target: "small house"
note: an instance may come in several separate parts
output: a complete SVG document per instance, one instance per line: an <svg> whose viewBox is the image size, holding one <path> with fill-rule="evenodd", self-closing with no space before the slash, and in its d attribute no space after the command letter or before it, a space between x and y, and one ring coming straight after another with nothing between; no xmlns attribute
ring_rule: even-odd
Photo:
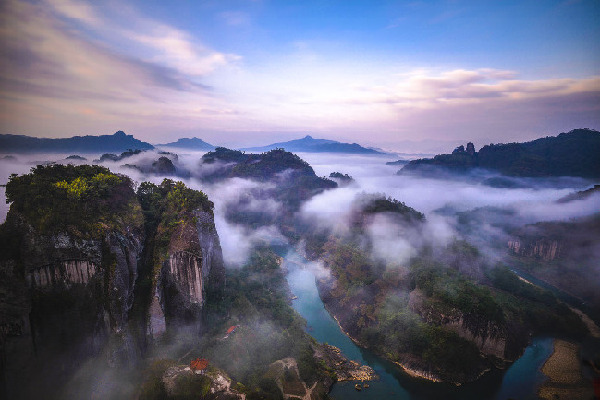
<svg viewBox="0 0 600 400"><path fill-rule="evenodd" d="M196 358L190 362L190 368L194 373L199 374L204 374L209 364L209 360L202 358Z"/></svg>

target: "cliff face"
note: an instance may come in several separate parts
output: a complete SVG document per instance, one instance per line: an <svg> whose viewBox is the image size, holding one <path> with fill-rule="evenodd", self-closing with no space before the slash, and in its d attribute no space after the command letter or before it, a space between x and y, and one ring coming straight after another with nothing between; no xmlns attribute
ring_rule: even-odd
<svg viewBox="0 0 600 400"><path fill-rule="evenodd" d="M152 338L156 338L166 331L168 325L190 325L195 329L199 328L201 313L206 297L206 292L209 287L217 289L222 286L225 273L222 252L219 239L214 223L214 218L211 211L194 210L191 218L181 224L170 238L168 248L167 255L161 264L159 273L155 278L155 288L151 306L149 312L149 331Z"/></svg>
<svg viewBox="0 0 600 400"><path fill-rule="evenodd" d="M128 313L132 306L134 298L134 287L138 273L138 263L142 250L143 236L141 227L125 229L125 233L115 232L108 235L106 241L108 248L108 257L111 261L109 265L109 306L112 328L118 331L122 330L127 322L128 318Z"/></svg>
<svg viewBox="0 0 600 400"><path fill-rule="evenodd" d="M3 262L3 268L11 278L6 280L4 290L12 292L12 312L2 320L2 350L6 363L7 396L16 398L27 397L45 391L51 396L57 384L64 381L66 375L89 357L99 354L106 345L111 334L124 334L133 298L133 291L143 235L139 226L126 226L120 232L112 231L97 239L85 239L66 233L48 235L40 233L19 216L13 213L9 222L12 235L20 236L20 246L12 251L17 256ZM111 363L129 363L135 354L125 340L109 350L108 356ZM28 386L26 382L40 367L48 371L35 387Z"/></svg>
<svg viewBox="0 0 600 400"><path fill-rule="evenodd" d="M221 249L212 214L212 205L203 193L186 188L183 184L168 181L159 205L159 238L147 238L153 215L143 211L142 196L133 192L133 184L127 177L114 175L100 166L53 166L38 168L28 175L12 178L7 187L7 196L12 202L5 224L0 225L0 241L4 250L0 255L0 370L0 397L17 398L32 398L43 394L51 398L60 396L58 391L76 369L91 357L102 355L102 360L111 366L131 367L138 363L146 348L148 332L153 337L163 333L170 322L198 323L208 287L222 281L224 270ZM152 247L159 256L146 260L147 246L157 240L160 244ZM153 260L159 260L158 268L154 269Z"/></svg>
<svg viewBox="0 0 600 400"><path fill-rule="evenodd" d="M200 211L196 211L195 216L197 221L196 226L198 234L198 242L203 255L202 262L202 276L214 280L217 285L222 284L225 276L223 256L219 238L214 221L214 216L212 212Z"/></svg>
<svg viewBox="0 0 600 400"><path fill-rule="evenodd" d="M520 268L539 279L548 283L563 291L584 301L588 306L586 313L590 314L594 320L600 321L600 302L600 286L597 279L590 278L598 275L600 268L597 260L600 253L600 212L590 216L566 221L549 221L524 226L511 232L511 237L507 244L508 253L516 259Z"/></svg>
<svg viewBox="0 0 600 400"><path fill-rule="evenodd" d="M409 308L413 311L421 316L426 322L444 326L455 332L460 336L476 344L476 345L483 354L495 356L502 359L507 359L507 333L505 328L491 321L484 320L480 318L455 310L444 313L433 307L425 305L424 299L424 295L418 288L410 292L409 303Z"/></svg>
<svg viewBox="0 0 600 400"><path fill-rule="evenodd" d="M32 288L41 289L57 286L61 284L69 288L73 284L87 284L99 269L95 264L88 260L64 260L54 264L41 266L30 271L27 276L28 283Z"/></svg>
<svg viewBox="0 0 600 400"><path fill-rule="evenodd" d="M551 261L560 257L563 249L562 243L557 240L546 239L530 240L523 240L518 238L514 238L508 241L508 247L510 251L516 255L541 259L545 261Z"/></svg>
<svg viewBox="0 0 600 400"><path fill-rule="evenodd" d="M204 284L202 265L202 255L198 255L184 251L178 251L170 254L168 260L165 261L161 273L160 287L162 287L163 313L166 317L166 323L189 323L198 321L204 300Z"/></svg>

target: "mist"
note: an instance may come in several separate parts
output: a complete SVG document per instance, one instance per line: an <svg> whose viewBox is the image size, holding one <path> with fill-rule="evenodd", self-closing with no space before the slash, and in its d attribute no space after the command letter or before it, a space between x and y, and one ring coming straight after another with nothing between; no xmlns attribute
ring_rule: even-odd
<svg viewBox="0 0 600 400"><path fill-rule="evenodd" d="M500 188L487 186L485 180L499 175L490 171L478 170L468 174L451 174L444 172L441 179L411 175L396 175L400 167L384 165L391 157L302 154L319 175L325 176L334 171L351 174L355 181L353 186L329 190L312 198L302 206L301 217L318 231L325 231L338 236L348 235L350 230L349 221L356 207L356 200L366 193L377 193L403 202L416 210L425 214L426 220L419 229L400 223L385 215L377 215L367 226L362 238L363 250L369 251L374 260L397 266L403 266L425 245L435 248L444 248L455 239L466 239L478 248L491 263L503 259L507 253L506 244L511 236L510 230L525 225L548 221L567 221L589 216L600 211L600 194L594 194L582 200L560 203L556 201L569 194L592 186L596 182L578 178L510 178L521 183L516 188ZM473 219L465 229L464 220Z"/></svg>
<svg viewBox="0 0 600 400"><path fill-rule="evenodd" d="M545 221L566 220L592 215L600 210L600 195L593 195L585 199L561 204L556 201L572 192L592 186L595 182L577 178L513 178L526 187L502 188L486 186L485 180L498 174L482 170L466 175L444 175L443 179L397 174L399 167L385 164L398 158L394 155L376 156L333 154L299 153L300 157L308 162L319 176L327 176L332 172L347 173L355 179L352 185L324 191L304 203L298 216L303 222L314 225L314 229L342 236L348 233L350 217L357 198L361 193L380 193L403 202L426 216L426 221L421 232L409 232L384 216L377 217L367 228L367 234L376 258L389 262L403 263L424 243L444 246L459 235L457 228L457 214L488 208L505 211L511 215L510 219L503 217L503 225L517 226ZM254 245L269 243L280 244L288 242L275 225L255 227L230 222L227 214L233 209L250 213L262 213L276 215L285 209L284 205L274 199L256 195L257 191L272 188L275 184L236 178L210 183L202 180L203 176L225 166L220 164L201 164L201 157L204 152L187 152L179 154L166 154L177 168L177 176L144 173L124 164L147 165L164 155L156 151L146 151L115 162L108 161L101 164L115 172L127 175L137 184L146 180L158 184L165 178L181 180L188 186L205 192L214 203L215 221L227 266L242 266ZM99 154L86 155L87 161L67 160L67 154L29 154L0 159L0 181L4 184L12 173L23 174L39 163L90 163L99 158ZM486 220L478 228L479 235L498 238L506 233ZM0 200L0 221L5 221L8 205ZM0 196L5 199L5 188L1 187Z"/></svg>
<svg viewBox="0 0 600 400"><path fill-rule="evenodd" d="M499 177L496 173L480 170L467 174L454 175L446 172L439 177L396 174L401 167L386 165L387 161L395 161L397 156L366 156L339 154L300 154L313 168L317 175L327 177L332 171L352 176L354 181L347 186L324 190L301 204L299 209L292 211L287 204L269 196L270 191L286 179L286 171L265 182L236 178L222 178L214 181L208 177L228 165L220 163L202 164L202 152L167 154L149 150L117 161L99 163L114 172L130 176L136 187L145 180L159 185L165 178L183 181L188 187L203 191L214 204L214 217L226 267L232 271L244 267L257 247L273 245L292 248L281 267L283 274L298 254L306 256L307 238L318 234L326 240L351 240L373 264L398 272L403 276L408 273L411 261L427 249L446 266L453 262L446 250L458 240L464 240L477 248L482 259L472 264L468 260L459 268L472 277L482 277L481 262L488 266L507 260L509 241L519 228L536 233L536 223L552 221L571 221L597 214L600 209L600 194L596 193L581 200L558 202L565 196L588 188L598 182L576 178L509 178L518 183L510 188L488 186L488 178ZM137 372L124 373L94 358L83 363L64 389L64 394L89 393L94 398L131 396L136 391L141 377ZM51 162L67 164L93 163L101 155L86 155L87 160L68 159L66 154L35 154L0 159L0 183L5 184L12 173L24 174L37 164ZM362 208L370 199L391 199L395 199L424 214L424 221L405 220L393 212L379 212L366 216L361 216ZM184 331L166 343L158 343L153 347L151 358L177 358L189 353L189 349L198 345L196 338L184 337ZM297 261L316 278L326 280L332 276L326 258L308 258ZM161 156L167 156L176 168L176 174L166 175L124 165L149 166ZM277 329L267 317L255 316L248 329L276 335ZM600 246L592 240L592 246L581 246L579 258L588 262L600 255ZM295 242L284 229L282 220L301 228L300 240ZM0 223L6 219L5 188L0 186ZM247 348L247 357L263 352L268 348L263 342ZM228 358L217 343L210 359ZM592 296L598 284L592 279L583 290ZM262 274L250 274L245 280L252 282L266 279ZM250 222L234 218L237 213L258 217ZM587 272L595 276L599 272L597 268Z"/></svg>

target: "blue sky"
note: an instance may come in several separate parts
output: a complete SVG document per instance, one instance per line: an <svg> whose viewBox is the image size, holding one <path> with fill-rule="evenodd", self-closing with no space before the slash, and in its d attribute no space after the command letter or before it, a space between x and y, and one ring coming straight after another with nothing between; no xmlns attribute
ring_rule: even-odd
<svg viewBox="0 0 600 400"><path fill-rule="evenodd" d="M530 139L580 127L600 128L600 0L532 1L277 1L151 1L8 0L2 3L0 84L0 132L50 137L111 133L119 129L154 143L195 135L217 144L246 146L290 139L306 134L402 150L403 141L436 140L442 141L473 140L483 143Z"/></svg>

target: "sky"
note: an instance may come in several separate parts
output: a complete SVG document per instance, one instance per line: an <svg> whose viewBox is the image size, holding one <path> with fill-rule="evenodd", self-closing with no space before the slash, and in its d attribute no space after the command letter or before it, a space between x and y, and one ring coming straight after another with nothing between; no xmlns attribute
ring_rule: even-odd
<svg viewBox="0 0 600 400"><path fill-rule="evenodd" d="M243 147L299 138L308 135L401 151L407 143L474 141L477 147L488 143L523 141L584 127L600 130L600 0L441 1L256 0L162 1L154 0L86 1L72 0L2 0L0 8L0 133L23 134L41 137L111 134L120 129L150 143L166 143L181 137L199 137L213 144Z"/></svg>

